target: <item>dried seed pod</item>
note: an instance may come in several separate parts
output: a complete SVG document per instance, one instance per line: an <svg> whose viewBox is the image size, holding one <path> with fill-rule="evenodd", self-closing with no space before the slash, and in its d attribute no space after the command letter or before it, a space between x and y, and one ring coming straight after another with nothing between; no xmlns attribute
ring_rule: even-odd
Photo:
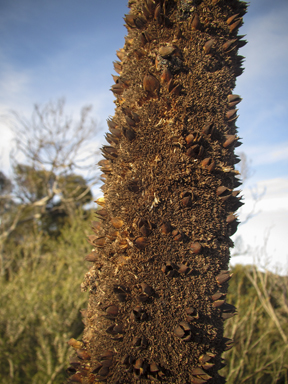
<svg viewBox="0 0 288 384"><path fill-rule="evenodd" d="M186 153L188 157L196 159L201 158L204 152L204 150L203 146L202 146L198 144L191 146L187 151Z"/></svg>
<svg viewBox="0 0 288 384"><path fill-rule="evenodd" d="M136 138L136 134L134 130L131 128L124 127L122 128L123 134L127 140L131 142L132 141Z"/></svg>
<svg viewBox="0 0 288 384"><path fill-rule="evenodd" d="M235 113L239 110L237 109L230 109L232 110L228 110L226 114L226 118L229 119L231 119L232 118L234 114L237 114Z"/></svg>
<svg viewBox="0 0 288 384"><path fill-rule="evenodd" d="M174 334L181 339L186 342L191 340L191 332L192 328L189 323L185 322L187 321L182 321L175 327L174 332Z"/></svg>
<svg viewBox="0 0 288 384"><path fill-rule="evenodd" d="M229 32L231 33L235 31L237 30L235 29L238 29L242 23L242 18L240 18L240 19L236 21L232 24L229 25Z"/></svg>
<svg viewBox="0 0 288 384"><path fill-rule="evenodd" d="M236 135L226 135L226 139L224 143L223 142L223 147L226 148L228 147L237 140L240 138Z"/></svg>
<svg viewBox="0 0 288 384"><path fill-rule="evenodd" d="M225 300L215 300L212 305L214 306L212 307L218 307L222 306L225 302Z"/></svg>
<svg viewBox="0 0 288 384"><path fill-rule="evenodd" d="M238 13L239 14L235 14L228 18L226 22L229 26L240 14Z"/></svg>
<svg viewBox="0 0 288 384"><path fill-rule="evenodd" d="M197 310L193 307L189 307L185 309L185 311L187 315L187 320L189 321L193 321L199 318L199 315Z"/></svg>
<svg viewBox="0 0 288 384"><path fill-rule="evenodd" d="M216 164L214 159L209 158L205 158L201 163L202 168L206 169L209 172L213 172L215 168Z"/></svg>
<svg viewBox="0 0 288 384"><path fill-rule="evenodd" d="M217 284L221 286L222 285L226 282L231 278L233 274L228 270L221 270L219 274L216 276L216 280Z"/></svg>
<svg viewBox="0 0 288 384"><path fill-rule="evenodd" d="M97 252L93 251L92 252L88 254L85 258L85 260L91 262L95 262L99 260L99 256Z"/></svg>
<svg viewBox="0 0 288 384"><path fill-rule="evenodd" d="M121 218L117 218L117 217L115 218L111 218L111 220L110 220L113 227L117 229L120 229L124 224L123 220Z"/></svg>
<svg viewBox="0 0 288 384"><path fill-rule="evenodd" d="M217 292L211 296L211 298L213 301L221 299L226 297L226 294L218 291L219 292Z"/></svg>
<svg viewBox="0 0 288 384"><path fill-rule="evenodd" d="M230 50L237 47L235 44L233 48L232 45L238 40L236 39L231 39L233 40L229 40L225 42L222 46L223 50L226 51L230 49Z"/></svg>
<svg viewBox="0 0 288 384"><path fill-rule="evenodd" d="M76 383L82 383L82 382L84 378L80 373L77 373L73 374L73 375L69 377L69 382Z"/></svg>
<svg viewBox="0 0 288 384"><path fill-rule="evenodd" d="M191 382L194 384L203 384L207 382L207 380L201 378L193 377L192 376ZM215 3L216 1L220 1L218 0L211 0Z"/></svg>
<svg viewBox="0 0 288 384"><path fill-rule="evenodd" d="M200 21L199 17L197 13L194 13L191 24L191 27L192 31L199 30L201 25L200 22Z"/></svg>
<svg viewBox="0 0 288 384"><path fill-rule="evenodd" d="M79 359L80 358L82 360L90 360L91 356L89 352L87 350L83 349L76 349L76 353Z"/></svg>
<svg viewBox="0 0 288 384"><path fill-rule="evenodd" d="M203 49L205 53L206 54L210 53L212 47L215 41L214 39L210 39L210 40L206 42L203 48Z"/></svg>
<svg viewBox="0 0 288 384"><path fill-rule="evenodd" d="M83 348L84 345L82 341L79 341L73 338L72 338L68 341L68 345L72 346L75 349L79 349Z"/></svg>
<svg viewBox="0 0 288 384"><path fill-rule="evenodd" d="M135 306L130 315L131 320L138 322L141 322L147 320L148 317L144 309L139 306Z"/></svg>
<svg viewBox="0 0 288 384"><path fill-rule="evenodd" d="M160 56L164 57L162 58L167 58L173 54L175 52L176 48L173 46L163 46L159 48L159 52Z"/></svg>
<svg viewBox="0 0 288 384"><path fill-rule="evenodd" d="M164 67L162 74L160 79L162 84L167 83L172 79L172 75L170 71L167 67Z"/></svg>
<svg viewBox="0 0 288 384"><path fill-rule="evenodd" d="M158 79L157 81L156 77L148 73L144 76L143 83L143 89L149 93L152 94L159 91L159 89L160 85Z"/></svg>
<svg viewBox="0 0 288 384"><path fill-rule="evenodd" d="M162 22L162 9L160 4L159 3L156 7L154 14L154 18L157 22L159 24L163 23Z"/></svg>
<svg viewBox="0 0 288 384"><path fill-rule="evenodd" d="M113 61L114 69L119 75L121 75L122 71L122 67L121 62L115 61L114 63Z"/></svg>
<svg viewBox="0 0 288 384"><path fill-rule="evenodd" d="M108 319L112 319L113 320L117 317L119 310L119 308L115 305L111 305L106 308L106 316Z"/></svg>
<svg viewBox="0 0 288 384"><path fill-rule="evenodd" d="M96 215L102 219L105 219L108 215L108 213L106 209L105 208L103 209L99 209L96 211Z"/></svg>
<svg viewBox="0 0 288 384"><path fill-rule="evenodd" d="M191 249L193 254L198 254L202 251L202 247L200 243L196 242L191 244L190 243L190 247Z"/></svg>
<svg viewBox="0 0 288 384"><path fill-rule="evenodd" d="M214 132L215 129L214 128L213 123L209 122L204 126L204 127L202 131L203 134L212 136Z"/></svg>
<svg viewBox="0 0 288 384"><path fill-rule="evenodd" d="M147 238L143 237L139 237L134 240L134 242L135 246L140 250L144 250L148 244L148 242Z"/></svg>
<svg viewBox="0 0 288 384"><path fill-rule="evenodd" d="M161 225L160 229L161 233L167 235L171 233L172 231L172 227L170 223L169 222L165 222Z"/></svg>
<svg viewBox="0 0 288 384"><path fill-rule="evenodd" d="M134 337L133 341L132 339L132 344L134 348L142 349L146 349L148 345L148 341L145 336L140 336L142 337Z"/></svg>

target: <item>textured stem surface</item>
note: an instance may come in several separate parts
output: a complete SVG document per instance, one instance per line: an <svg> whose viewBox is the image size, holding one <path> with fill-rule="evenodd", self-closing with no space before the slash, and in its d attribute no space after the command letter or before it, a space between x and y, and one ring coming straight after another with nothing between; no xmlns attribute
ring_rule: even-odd
<svg viewBox="0 0 288 384"><path fill-rule="evenodd" d="M130 12L124 18L128 31L124 48L116 52L119 60L113 64L118 76L113 76L115 83L111 89L116 98L115 115L108 120L109 131L106 135L109 145L102 147L104 158L100 163L105 183L103 187L104 197L97 201L101 208L96 212L101 222L93 222L95 235L89 237L94 249L86 258L94 264L86 276L81 288L90 290L90 297L85 319L86 325L83 342L70 340L79 358L72 361L70 381L86 383L103 382L116 384L141 383L225 383L218 371L223 365L221 354L232 347L233 341L223 337L223 322L235 314L236 308L224 301L231 275L227 269L229 260L229 249L233 244L229 237L236 231L238 222L235 212L242 204L236 188L240 185L234 166L239 161L233 149L240 144L235 123L237 118L237 105L242 99L233 93L236 77L242 73L241 65L243 58L236 53L246 42L237 34L246 10L246 3L238 0L137 0L129 2Z"/></svg>

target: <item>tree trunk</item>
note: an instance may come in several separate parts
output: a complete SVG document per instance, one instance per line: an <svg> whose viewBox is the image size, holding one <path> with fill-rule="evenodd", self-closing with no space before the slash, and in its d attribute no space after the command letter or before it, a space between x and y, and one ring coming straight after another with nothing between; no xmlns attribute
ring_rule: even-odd
<svg viewBox="0 0 288 384"><path fill-rule="evenodd" d="M97 212L102 224L93 223L95 235L89 237L95 249L85 258L94 263L81 288L90 290L90 297L85 319L86 325L83 342L70 341L80 358L78 363L75 359L70 381L86 383L102 382L118 384L139 383L225 383L218 371L223 365L221 354L232 347L232 341L223 337L223 321L235 314L235 307L224 302L230 276L228 269L229 249L233 244L229 237L237 230L236 210L242 205L236 188L240 185L234 166L238 161L233 148L239 145L236 124L237 114L236 104L242 100L232 93L236 78L243 70L241 66L243 57L237 55L237 50L246 43L237 35L247 4L238 0L135 0L129 2L130 12L125 17L128 34L124 48L116 52L120 61L113 64L119 76L114 76L115 83L111 89L116 97L115 116L108 120L109 132L106 136L109 145L102 148L105 159L99 162L106 182L103 187L104 197L98 200L100 208Z"/></svg>

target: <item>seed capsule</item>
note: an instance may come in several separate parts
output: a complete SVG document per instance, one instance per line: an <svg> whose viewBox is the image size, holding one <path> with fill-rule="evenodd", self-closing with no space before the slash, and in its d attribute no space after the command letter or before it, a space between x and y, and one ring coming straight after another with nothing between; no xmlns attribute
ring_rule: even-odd
<svg viewBox="0 0 288 384"><path fill-rule="evenodd" d="M229 278L231 278L233 274L228 270L221 270L219 275L216 276L216 280L217 284L221 286L223 284L229 280L231 279Z"/></svg>
<svg viewBox="0 0 288 384"><path fill-rule="evenodd" d="M164 57L162 58L167 58L174 53L176 48L172 46L163 46L159 48L159 52L160 56Z"/></svg>
<svg viewBox="0 0 288 384"><path fill-rule="evenodd" d="M141 306L136 306L132 311L130 316L131 320L133 320L137 322L141 322L147 320L148 317L146 313L143 308L139 307Z"/></svg>
<svg viewBox="0 0 288 384"><path fill-rule="evenodd" d="M201 26L199 17L197 13L194 13L194 15L192 19L191 26L191 28L193 31L198 30L200 29L200 25Z"/></svg>
<svg viewBox="0 0 288 384"><path fill-rule="evenodd" d="M172 79L172 75L170 71L166 66L163 71L160 79L161 81L161 83L170 83L168 82Z"/></svg>
<svg viewBox="0 0 288 384"><path fill-rule="evenodd" d="M233 40L229 40L222 45L223 50L226 51L231 47L231 49L235 48L238 46L236 45L232 48L231 46L238 40L236 39L231 39Z"/></svg>
<svg viewBox="0 0 288 384"><path fill-rule="evenodd" d="M75 349L79 349L83 348L84 345L82 341L79 341L73 338L72 338L68 341L68 345L72 346Z"/></svg>
<svg viewBox="0 0 288 384"><path fill-rule="evenodd" d="M190 247L192 251L192 253L197 254L199 254L201 252L202 248L201 244L197 242L193 243L190 246Z"/></svg>
<svg viewBox="0 0 288 384"><path fill-rule="evenodd" d="M134 130L131 128L124 127L122 128L123 134L127 140L131 142L136 138L136 134Z"/></svg>
<svg viewBox="0 0 288 384"><path fill-rule="evenodd" d="M162 16L161 11L162 11L161 6L159 3L156 7L154 14L154 19L159 23L157 24L161 24L162 20Z"/></svg>
<svg viewBox="0 0 288 384"><path fill-rule="evenodd" d="M143 237L138 237L134 242L135 246L139 249L143 251L148 244L148 242L147 238Z"/></svg>
<svg viewBox="0 0 288 384"><path fill-rule="evenodd" d="M158 80L152 75L148 73L147 73L144 78L143 81L143 86L144 90L150 93L154 93L156 90L158 93L160 85Z"/></svg>
<svg viewBox="0 0 288 384"><path fill-rule="evenodd" d="M206 42L203 48L205 53L208 54L210 52L213 45L215 41L214 39L210 39L210 40Z"/></svg>
<svg viewBox="0 0 288 384"><path fill-rule="evenodd" d="M241 24L243 19L241 18L235 22L234 23L229 25L229 32L231 33L237 29L239 26L240 28L240 24Z"/></svg>
<svg viewBox="0 0 288 384"><path fill-rule="evenodd" d="M239 14L235 14L228 18L226 22L229 26L240 14L238 13Z"/></svg>
<svg viewBox="0 0 288 384"><path fill-rule="evenodd" d="M171 224L169 222L165 222L161 225L160 229L161 233L166 235L170 233L171 233L172 229Z"/></svg>
<svg viewBox="0 0 288 384"><path fill-rule="evenodd" d="M225 135L226 137L226 139L224 143L223 142L223 147L226 148L228 147L237 140L239 139L239 137L235 135Z"/></svg>
<svg viewBox="0 0 288 384"><path fill-rule="evenodd" d="M81 349L76 349L76 353L79 359L80 358L82 360L90 360L91 356L90 354L87 350Z"/></svg>
<svg viewBox="0 0 288 384"><path fill-rule="evenodd" d="M113 63L114 69L120 76L122 72L122 67L121 62L117 61L114 61Z"/></svg>
<svg viewBox="0 0 288 384"><path fill-rule="evenodd" d="M232 110L228 110L226 113L226 117L227 119L231 119L232 118L234 114L237 114L235 113L239 110L237 109L230 109Z"/></svg>
<svg viewBox="0 0 288 384"><path fill-rule="evenodd" d="M117 317L118 313L119 310L117 306L113 305L112 305L106 308L106 316L108 319L112 319L113 320Z"/></svg>

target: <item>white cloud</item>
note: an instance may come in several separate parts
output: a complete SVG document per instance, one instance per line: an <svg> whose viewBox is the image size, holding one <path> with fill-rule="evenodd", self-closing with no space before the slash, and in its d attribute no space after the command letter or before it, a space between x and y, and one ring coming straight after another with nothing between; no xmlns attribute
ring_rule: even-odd
<svg viewBox="0 0 288 384"><path fill-rule="evenodd" d="M285 142L277 143L273 144L268 142L264 144L264 143L257 146L247 145L245 147L245 153L249 158L253 159L253 166L263 165L270 164L274 164L278 162L288 160L288 141L283 141Z"/></svg>

